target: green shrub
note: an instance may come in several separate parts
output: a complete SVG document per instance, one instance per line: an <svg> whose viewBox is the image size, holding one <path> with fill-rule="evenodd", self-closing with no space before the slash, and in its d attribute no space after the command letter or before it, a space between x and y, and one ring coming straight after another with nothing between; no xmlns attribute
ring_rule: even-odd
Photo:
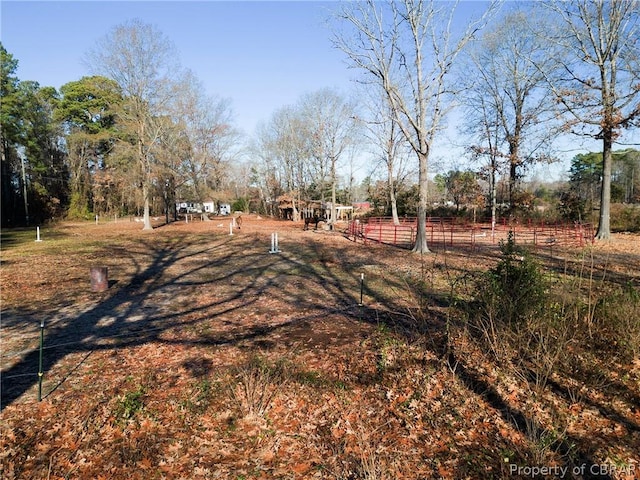
<svg viewBox="0 0 640 480"><path fill-rule="evenodd" d="M478 341L479 345L505 366L521 377L532 381L537 389L543 389L565 353L575 331L571 328L572 312L568 305L559 302L555 295L549 292L550 282L546 279L538 265L527 252L516 245L513 235L509 234L507 242L501 244L502 258L495 267L480 277L477 286L476 295L467 316L473 337Z"/></svg>
<svg viewBox="0 0 640 480"><path fill-rule="evenodd" d="M479 301L485 308L494 312L497 321L504 325L514 328L523 323L527 318L540 312L544 308L545 298L546 282L537 263L533 260L527 251L516 245L513 232L509 232L508 239L500 245L502 257L496 267L488 271L481 281L479 287Z"/></svg>
<svg viewBox="0 0 640 480"><path fill-rule="evenodd" d="M249 210L249 199L244 197L243 197L236 199L232 204L232 209L235 213L237 211L240 212L248 212Z"/></svg>

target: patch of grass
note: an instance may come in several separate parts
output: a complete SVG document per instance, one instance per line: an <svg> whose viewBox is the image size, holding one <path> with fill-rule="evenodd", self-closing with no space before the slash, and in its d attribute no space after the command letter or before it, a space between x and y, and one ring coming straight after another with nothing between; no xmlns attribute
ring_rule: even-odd
<svg viewBox="0 0 640 480"><path fill-rule="evenodd" d="M54 247L68 240L68 235L62 231L54 228L40 228L40 238L41 242L37 242L37 234L36 227L30 227L28 228L6 229L0 230L0 240L3 251L10 251L14 249L20 249L20 254L32 252L37 252L41 250L43 246L50 247Z"/></svg>
<svg viewBox="0 0 640 480"><path fill-rule="evenodd" d="M205 412L211 403L213 399L216 384L207 378L205 378L198 381L190 392L188 398L182 401L181 405L190 412L196 414L201 414Z"/></svg>
<svg viewBox="0 0 640 480"><path fill-rule="evenodd" d="M133 419L144 407L143 398L145 394L145 390L143 386L139 386L136 390L130 391L119 397L118 398L116 408L116 418L121 421L128 421Z"/></svg>

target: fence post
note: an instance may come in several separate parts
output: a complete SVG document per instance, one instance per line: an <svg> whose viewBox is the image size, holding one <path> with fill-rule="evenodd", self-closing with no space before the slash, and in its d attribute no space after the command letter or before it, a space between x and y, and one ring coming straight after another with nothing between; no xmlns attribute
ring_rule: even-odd
<svg viewBox="0 0 640 480"><path fill-rule="evenodd" d="M42 320L40 326L40 337L39 360L38 383L38 401L42 401L42 391L43 369L43 353L44 331L44 320Z"/></svg>

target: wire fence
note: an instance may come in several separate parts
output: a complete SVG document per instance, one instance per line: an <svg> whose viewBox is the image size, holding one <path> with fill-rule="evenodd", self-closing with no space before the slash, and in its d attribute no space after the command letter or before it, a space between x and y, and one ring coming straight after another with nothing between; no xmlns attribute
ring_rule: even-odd
<svg viewBox="0 0 640 480"><path fill-rule="evenodd" d="M556 246L568 246L581 247L594 242L594 229L591 224L567 222L563 223L554 223L529 221L517 223L504 220L492 226L491 224L469 222L462 219L449 217L426 217L426 235L429 248L444 249L455 246L474 249L483 245L496 245L507 239L510 231L518 245L532 245L535 249ZM357 242L361 241L365 244L372 242L392 245L403 248L411 248L415 244L417 229L417 217L407 217L399 219L399 223L395 223L391 217L372 217L365 220L355 220L350 222L346 231L347 236Z"/></svg>

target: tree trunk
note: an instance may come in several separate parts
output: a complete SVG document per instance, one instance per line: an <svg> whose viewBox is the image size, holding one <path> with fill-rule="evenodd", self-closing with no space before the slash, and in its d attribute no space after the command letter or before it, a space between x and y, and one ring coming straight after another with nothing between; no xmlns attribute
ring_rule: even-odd
<svg viewBox="0 0 640 480"><path fill-rule="evenodd" d="M149 189L147 184L143 181L143 186L144 208L144 212L143 216L144 222L143 230L152 230L153 228L150 221L149 193Z"/></svg>
<svg viewBox="0 0 640 480"><path fill-rule="evenodd" d="M399 219L397 209L397 200L395 190L394 180L393 175L393 163L390 158L387 163L388 167L388 177L389 198L391 206L391 211L394 225L399 225Z"/></svg>
<svg viewBox="0 0 640 480"><path fill-rule="evenodd" d="M336 221L336 211L337 213L336 206L336 160L335 158L331 160L331 174L332 180L331 203L331 209L329 226L330 230L334 230L334 226Z"/></svg>
<svg viewBox="0 0 640 480"><path fill-rule="evenodd" d="M612 132L608 130L604 132L603 139L603 171L600 208L598 229L595 238L603 240L607 240L611 238L610 225L611 184L612 154Z"/></svg>
<svg viewBox="0 0 640 480"><path fill-rule="evenodd" d="M508 191L509 196L510 208L513 210L514 206L513 204L518 182L519 151L517 140L512 139L509 143L509 193Z"/></svg>
<svg viewBox="0 0 640 480"><path fill-rule="evenodd" d="M426 227L426 220L427 198L428 190L427 167L428 154L421 152L418 154L419 160L419 201L417 211L417 223L416 242L412 251L416 253L430 253L427 242Z"/></svg>
<svg viewBox="0 0 640 480"><path fill-rule="evenodd" d="M292 222L296 222L300 221L300 216L299 209L300 208L296 207L296 202L295 195L292 195ZM298 193L298 206L302 205L301 204L301 200L299 192Z"/></svg>
<svg viewBox="0 0 640 480"><path fill-rule="evenodd" d="M495 158L492 153L491 165L490 178L490 200L491 210L492 240L495 236L496 218L497 196L496 176L497 164Z"/></svg>

